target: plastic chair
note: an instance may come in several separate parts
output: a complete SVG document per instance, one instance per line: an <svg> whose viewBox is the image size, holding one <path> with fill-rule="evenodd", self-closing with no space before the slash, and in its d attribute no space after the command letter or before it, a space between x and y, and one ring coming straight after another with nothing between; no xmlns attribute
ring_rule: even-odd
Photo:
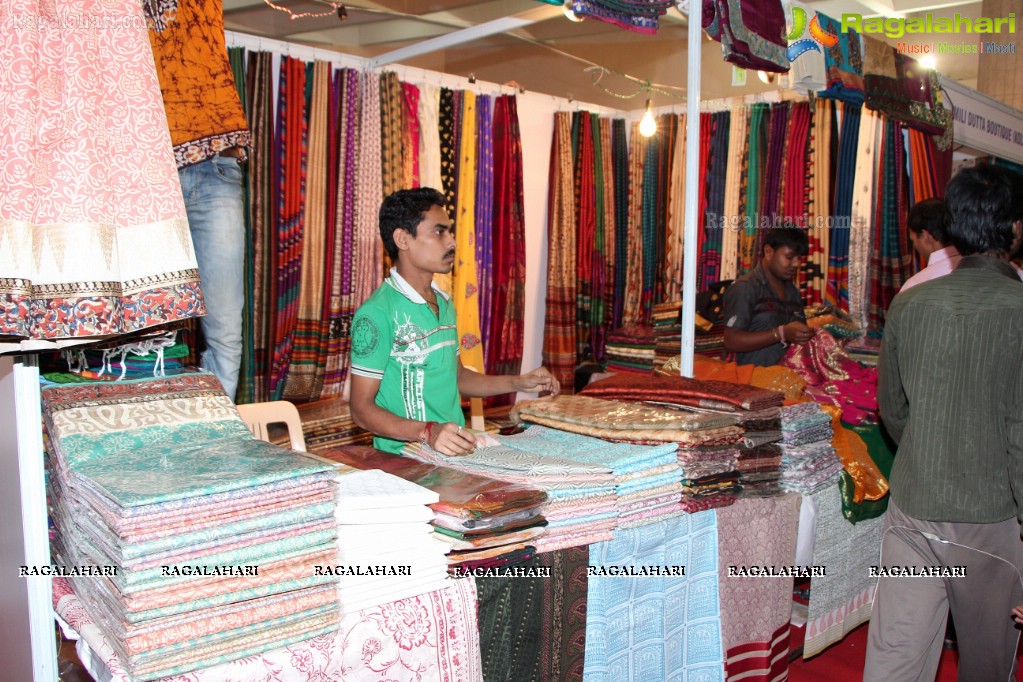
<svg viewBox="0 0 1023 682"><path fill-rule="evenodd" d="M237 407L239 414L250 430L257 439L270 442L268 425L282 423L287 427L290 440L290 447L294 450L305 452L306 448L300 416L298 411L293 403L286 401L272 401L267 402L239 405Z"/></svg>

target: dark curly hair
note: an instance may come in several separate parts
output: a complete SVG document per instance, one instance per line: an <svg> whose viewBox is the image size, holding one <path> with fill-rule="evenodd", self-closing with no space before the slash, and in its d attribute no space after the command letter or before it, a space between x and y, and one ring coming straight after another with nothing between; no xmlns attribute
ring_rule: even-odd
<svg viewBox="0 0 1023 682"><path fill-rule="evenodd" d="M445 207L444 196L436 189L424 187L395 191L384 199L379 210L379 228L384 247L391 259L396 261L398 257L398 250L392 235L396 229L403 229L415 237L417 227L432 206Z"/></svg>
<svg viewBox="0 0 1023 682"><path fill-rule="evenodd" d="M808 253L809 247L809 240L806 230L790 225L783 225L785 226L770 228L766 230L763 242L763 247L769 246L775 250L785 247L789 247L793 252L802 257Z"/></svg>
<svg viewBox="0 0 1023 682"><path fill-rule="evenodd" d="M935 240L946 246L949 242L948 231L949 217L947 208L944 200L940 198L929 198L916 203L908 212L907 221L907 226L910 231L919 236L924 230L931 235Z"/></svg>
<svg viewBox="0 0 1023 682"><path fill-rule="evenodd" d="M945 200L950 214L949 239L962 255L990 252L1007 254L1013 242L1013 223L1023 218L1023 202L1020 195L1023 178L1008 168L987 164L961 170L951 179L946 187Z"/></svg>

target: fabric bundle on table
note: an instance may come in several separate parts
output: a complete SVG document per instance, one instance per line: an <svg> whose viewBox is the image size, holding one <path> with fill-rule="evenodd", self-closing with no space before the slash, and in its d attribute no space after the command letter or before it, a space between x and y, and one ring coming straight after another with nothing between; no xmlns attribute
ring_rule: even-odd
<svg viewBox="0 0 1023 682"><path fill-rule="evenodd" d="M575 534L594 526L602 530L648 524L680 513L679 499L681 476L673 442L654 445L634 445L626 443L611 443L600 439L541 426L532 426L520 434L498 437L499 441L510 448L524 452L539 453L546 457L576 464L609 466L611 470L616 507L593 514L591 509L579 510L572 516L554 522L547 532L553 538L560 535ZM606 496L604 490L593 490L590 496Z"/></svg>
<svg viewBox="0 0 1023 682"><path fill-rule="evenodd" d="M357 611L440 589L446 586L448 545L434 538L431 524L434 514L428 505L439 502L438 493L380 470L351 470L346 468L339 474L336 514L338 530L337 574L339 597L344 612Z"/></svg>
<svg viewBox="0 0 1023 682"><path fill-rule="evenodd" d="M868 336L863 336L846 343L845 349L848 354L850 359L868 366L877 366L879 357L881 344L881 339Z"/></svg>
<svg viewBox="0 0 1023 682"><path fill-rule="evenodd" d="M777 482L780 476L780 453L766 456L761 447L781 438L780 406L783 400L781 393L752 386L721 381L692 379L675 375L657 374L628 381L614 376L589 384L582 393L626 400L642 400L648 403L721 418L733 418L741 429L743 439L731 445L681 445L679 451L679 460L683 469L684 486L683 502L696 510L730 504L740 492L752 496L778 494Z"/></svg>
<svg viewBox="0 0 1023 682"><path fill-rule="evenodd" d="M466 456L446 457L424 444L408 443L402 453L417 459L501 480L533 486L546 492L549 500L543 509L543 517L524 519L515 526L513 533L490 534L491 538L481 537L476 542L493 546L508 540L517 542L527 539L540 552L585 544L611 538L611 532L617 525L615 477L609 464L597 462L590 463L576 462L549 453L541 454L522 446L522 441L511 442L505 437L481 438L476 450ZM450 536L451 528L437 531ZM471 531L477 536L483 529ZM530 536L522 537L527 530Z"/></svg>
<svg viewBox="0 0 1023 682"><path fill-rule="evenodd" d="M379 469L438 493L439 500L429 505L435 515L432 524L434 533L448 536L467 549L452 549L448 554L448 567L497 566L531 557L536 553L532 537L507 535L526 528L540 527L543 523L542 509L548 498L542 490L456 469L450 466L428 463L409 457L383 452L367 446L350 446L324 452L321 456L361 469ZM485 546L495 538L499 539L497 546Z"/></svg>
<svg viewBox="0 0 1023 682"><path fill-rule="evenodd" d="M70 582L127 672L136 680L148 680L186 672L285 646L336 630L340 617L334 580L317 574L316 567L331 562L336 548L335 469L302 454L255 440L212 374L198 373L165 378L50 386L43 389L43 413L50 437L50 496L56 524L55 562L68 566L110 567L116 575L70 577Z"/></svg>
<svg viewBox="0 0 1023 682"><path fill-rule="evenodd" d="M652 371L656 355L655 345L656 341L655 331L653 327L641 325L632 325L613 330L609 335L605 347L606 366L609 371L615 371L646 374Z"/></svg>
<svg viewBox="0 0 1023 682"><path fill-rule="evenodd" d="M585 395L612 400L655 400L662 403L673 403L679 405L714 409L731 412L743 410L762 410L783 405L783 397L780 393L750 385L710 380L700 380L679 376L658 374L647 377L625 377L612 376L591 383L582 391Z"/></svg>
<svg viewBox="0 0 1023 682"><path fill-rule="evenodd" d="M782 408L782 440L780 447L782 454L782 474L781 485L786 490L810 494L832 485L836 482L843 468L832 446L833 427L831 418L816 402L807 402Z"/></svg>

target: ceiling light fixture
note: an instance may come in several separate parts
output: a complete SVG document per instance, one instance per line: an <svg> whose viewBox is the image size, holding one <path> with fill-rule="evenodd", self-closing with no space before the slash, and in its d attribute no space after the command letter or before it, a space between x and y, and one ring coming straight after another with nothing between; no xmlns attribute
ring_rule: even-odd
<svg viewBox="0 0 1023 682"><path fill-rule="evenodd" d="M570 21L575 22L579 22L583 21L583 17L579 16L574 12L573 7L573 0L564 0L563 7L563 13Z"/></svg>
<svg viewBox="0 0 1023 682"><path fill-rule="evenodd" d="M931 54L927 54L920 58L919 63L922 68L929 70L934 70L936 67L936 60L935 56Z"/></svg>
<svg viewBox="0 0 1023 682"><path fill-rule="evenodd" d="M647 98L646 105L646 110L639 123L639 131L642 136L647 137L652 137L657 131L657 124L652 111L652 100Z"/></svg>

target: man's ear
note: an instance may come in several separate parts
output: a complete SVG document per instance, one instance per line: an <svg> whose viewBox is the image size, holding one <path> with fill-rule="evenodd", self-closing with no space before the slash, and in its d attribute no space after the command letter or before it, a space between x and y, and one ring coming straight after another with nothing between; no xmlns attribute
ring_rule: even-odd
<svg viewBox="0 0 1023 682"><path fill-rule="evenodd" d="M405 229L398 228L394 230L392 237L395 244L399 250L407 250L411 248L412 235Z"/></svg>

